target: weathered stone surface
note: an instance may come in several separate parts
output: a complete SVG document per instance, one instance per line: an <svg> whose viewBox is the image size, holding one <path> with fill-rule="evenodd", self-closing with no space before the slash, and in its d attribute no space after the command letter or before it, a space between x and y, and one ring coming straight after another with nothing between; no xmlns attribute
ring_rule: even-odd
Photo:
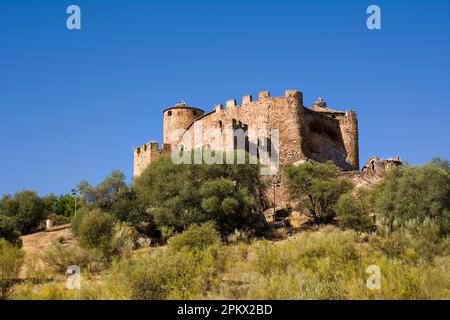
<svg viewBox="0 0 450 320"><path fill-rule="evenodd" d="M207 113L198 108L192 108L183 103L178 104L164 111L164 142L163 149L159 151L157 143L150 143L134 149L134 175L138 176L149 163L163 154L167 153L189 133L191 140L191 146L196 147L200 146L215 149L228 150L233 147L233 131L239 129L246 131L250 129L260 132L265 129L270 140L270 134L275 128L279 133L279 139L278 154L280 166L277 179L281 182L281 186L276 188L275 193L276 203L285 202L285 189L281 173L283 165L288 162L316 161L321 162L331 160L339 167L346 171L359 170L358 129L357 117L354 111L339 111L328 108L326 102L321 99L316 101L311 109L307 108L303 105L303 94L295 90L286 90L285 95L281 97L271 97L268 91L259 91L258 100L254 100L249 96L242 97L242 105L237 105L235 99L231 99L226 102L226 108L218 104L211 112ZM210 129L220 130L221 135L217 137L203 135L200 142L193 140L197 138L194 132L199 127L203 133ZM184 133L179 138L173 136L173 131L181 129ZM273 198L273 190L269 190L268 197Z"/></svg>

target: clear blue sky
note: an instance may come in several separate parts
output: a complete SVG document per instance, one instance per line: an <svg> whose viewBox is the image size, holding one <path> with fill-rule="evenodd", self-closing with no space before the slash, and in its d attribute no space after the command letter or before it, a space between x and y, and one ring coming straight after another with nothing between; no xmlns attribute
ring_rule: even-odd
<svg viewBox="0 0 450 320"><path fill-rule="evenodd" d="M303 92L307 107L319 96L324 97L332 107L354 109L359 116L361 166L372 154L384 157L398 155L413 164L421 164L438 155L450 159L450 1L444 1L124 1L54 1L0 0L0 106L1 110L0 141L0 193L14 193L25 188L35 190L42 194L67 192L82 179L98 184L112 169L122 170L129 180L132 174L133 148L152 139L162 141L162 109L182 100L210 111L216 103L248 94L256 95L259 90L270 90L273 95L282 95L285 89L297 89ZM71 4L80 5L82 13L82 31L69 31L66 27L66 7ZM366 7L377 3L382 9L382 29L374 31L366 29Z"/></svg>

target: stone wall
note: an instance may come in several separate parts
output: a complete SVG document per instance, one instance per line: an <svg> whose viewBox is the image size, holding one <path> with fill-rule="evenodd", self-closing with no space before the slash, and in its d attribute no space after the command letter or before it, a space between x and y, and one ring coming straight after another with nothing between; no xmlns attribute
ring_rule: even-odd
<svg viewBox="0 0 450 320"><path fill-rule="evenodd" d="M164 110L164 123L163 142L169 144L178 144L178 139L172 134L177 130L181 129L185 129L197 118L203 115L204 111L198 108L188 106L182 102L172 107Z"/></svg>
<svg viewBox="0 0 450 320"><path fill-rule="evenodd" d="M160 150L158 143L152 141L139 147L134 147L134 168L133 172L135 177L140 175L151 162L157 159L162 155L169 154L172 147L168 144L164 144Z"/></svg>
<svg viewBox="0 0 450 320"><path fill-rule="evenodd" d="M189 107L184 103L180 103L164 111L164 141L163 150L168 151L183 140L182 136L172 135L176 130L180 130L184 134L184 138L189 137L190 142L183 141L183 145L187 144L184 149L206 148L227 150L234 149L234 140L233 131L239 129L246 131L251 129L260 133L265 131L270 140L272 130L277 129L279 134L278 157L280 166L277 176L267 177L281 185L275 188L275 199L278 204L286 200L286 192L282 174L283 165L288 162L298 162L310 160L321 162L332 160L336 165L344 170L359 170L358 129L356 113L352 111L339 111L326 108L326 102L322 100L316 101L311 109L304 107L302 92L288 89L283 97L271 97L268 91L260 91L255 101L250 95L244 96L239 105L235 99L227 100L225 106L219 104L211 111L207 113L198 108ZM139 175L149 163L160 156L162 152L154 142L135 149L135 161L134 168L135 175ZM219 138L215 134L205 135L211 128L220 133ZM273 188L268 193L268 197L272 200ZM258 143L250 139L247 144ZM201 132L201 138L196 134Z"/></svg>

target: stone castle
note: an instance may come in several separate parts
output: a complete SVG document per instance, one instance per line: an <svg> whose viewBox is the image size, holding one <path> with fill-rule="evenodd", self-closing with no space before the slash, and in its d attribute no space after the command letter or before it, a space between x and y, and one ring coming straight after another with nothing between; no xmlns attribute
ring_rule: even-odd
<svg viewBox="0 0 450 320"><path fill-rule="evenodd" d="M279 134L277 154L281 170L285 162L294 162L311 161L324 162L330 159L339 167L345 171L359 170L358 126L356 113L352 110L340 111L329 108L324 100L320 99L316 100L311 108L304 107L302 93L295 90L286 90L285 95L281 97L271 97L268 91L259 92L257 100L253 100L252 95L244 96L240 105L233 99L227 101L225 107L219 103L212 111L206 113L200 108L189 106L185 103L181 102L163 111L164 122L163 143L160 149L157 142L150 142L134 148L134 175L138 177L150 163L161 156L170 154L174 147L179 144L183 136L172 134L178 129L194 138L194 128L199 127L204 131L211 129L219 130L223 133L224 144L234 137L227 137L226 132L233 132L238 129L268 130L277 129ZM200 146L210 146L212 142L204 137ZM278 180L282 179L280 170L278 170Z"/></svg>
<svg viewBox="0 0 450 320"><path fill-rule="evenodd" d="M284 97L271 97L268 91L259 92L258 100L253 100L251 95L243 97L239 106L234 99L226 101L226 107L219 104L212 111L205 113L202 109L189 106L185 103L181 102L163 111L164 121L163 143L161 149L155 141L134 148L134 175L139 176L146 167L154 160L165 154L169 154L173 147L183 139L172 134L176 130L181 129L194 137L194 127L200 123L202 130L219 129L224 132L228 129L264 129L270 132L272 128L279 130L279 159L281 166L287 162L297 162L303 160L309 160L321 162L332 160L336 165L344 170L359 170L358 129L356 113L350 110L346 111L339 111L328 108L326 103L323 99L316 100L311 108L307 108L303 105L302 92L287 89ZM203 146L209 145L210 141L204 139Z"/></svg>

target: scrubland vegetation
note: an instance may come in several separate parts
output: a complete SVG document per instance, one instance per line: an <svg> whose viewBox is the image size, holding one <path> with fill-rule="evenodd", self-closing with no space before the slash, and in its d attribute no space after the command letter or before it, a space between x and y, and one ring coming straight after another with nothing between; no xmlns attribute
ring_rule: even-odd
<svg viewBox="0 0 450 320"><path fill-rule="evenodd" d="M450 299L450 172L447 160L435 159L431 163L420 167L404 166L392 169L371 190L357 188L340 176L336 167L330 163L284 167L290 198L296 209L311 219L298 230L275 229L265 222L262 212L269 206L263 194L268 184L258 175L259 167L251 165L175 165L165 160L152 163L144 173L130 185L126 184L122 173L114 172L96 187L84 181L80 185L79 207L76 214L61 203L72 203L66 196L41 198L29 191L13 196L4 196L0 203L0 240L0 299L317 299ZM53 214L70 217L77 244L67 245L63 238L35 256L25 256L18 235L39 228L40 220ZM65 289L66 271L71 264L81 267L82 283L80 291ZM366 270L371 265L378 266L381 272L381 285L379 289L369 289L365 284L370 275ZM56 212L57 207L67 208Z"/></svg>

